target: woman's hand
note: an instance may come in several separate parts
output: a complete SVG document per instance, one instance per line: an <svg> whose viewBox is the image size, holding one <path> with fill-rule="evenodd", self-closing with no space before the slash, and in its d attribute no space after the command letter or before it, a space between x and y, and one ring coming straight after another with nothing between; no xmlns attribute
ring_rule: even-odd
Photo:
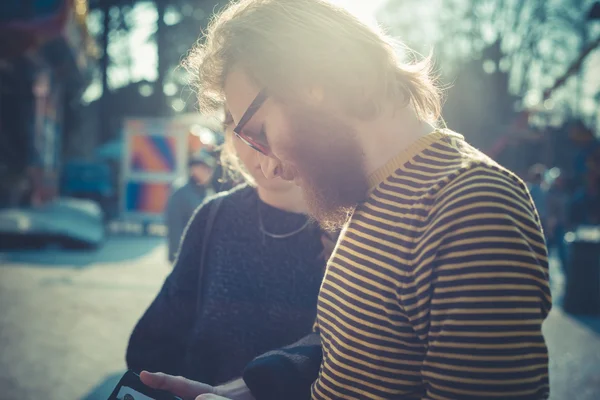
<svg viewBox="0 0 600 400"><path fill-rule="evenodd" d="M206 384L190 380L186 378L173 376L162 373L150 373L144 370L140 375L141 380L146 385L152 388L166 391L185 400L226 400L226 398L218 395L214 387Z"/></svg>

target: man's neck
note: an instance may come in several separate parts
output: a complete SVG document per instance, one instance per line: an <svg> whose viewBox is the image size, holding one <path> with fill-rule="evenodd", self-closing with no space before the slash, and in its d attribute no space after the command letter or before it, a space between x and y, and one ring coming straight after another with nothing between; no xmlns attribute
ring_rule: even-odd
<svg viewBox="0 0 600 400"><path fill-rule="evenodd" d="M435 128L429 124L418 120L413 113L406 110L395 115L385 115L375 120L363 123L359 123L358 129L363 150L364 157L365 169L368 175L372 174L414 143L421 138L432 132Z"/></svg>

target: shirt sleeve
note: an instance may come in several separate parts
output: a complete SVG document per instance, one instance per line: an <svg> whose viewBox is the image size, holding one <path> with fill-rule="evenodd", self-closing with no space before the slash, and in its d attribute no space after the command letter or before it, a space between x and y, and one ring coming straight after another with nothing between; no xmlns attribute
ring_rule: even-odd
<svg viewBox="0 0 600 400"><path fill-rule="evenodd" d="M458 178L444 189L433 206L432 221L425 236L421 254L421 262L416 268L424 290L411 313L417 332L428 346L422 372L426 390L425 399L468 399L497 398L540 399L548 397L548 354L541 328L551 306L547 252L538 216L526 188L517 178L499 170L494 173L474 171Z"/></svg>
<svg viewBox="0 0 600 400"><path fill-rule="evenodd" d="M183 361L196 310L199 280L197 261L199 257L198 251L204 235L204 228L207 218L207 206L202 206L194 215L186 231L181 245L181 249L172 272L167 278L157 296L143 315L136 325L130 338L126 355L127 368L139 373L142 369L152 372L163 372L174 375L183 375Z"/></svg>
<svg viewBox="0 0 600 400"><path fill-rule="evenodd" d="M243 373L243 378L247 386L256 400L279 400L283 399L294 400L310 400L312 383L317 379L322 359L322 352L319 332L313 332L292 345L266 353L256 358L248 364Z"/></svg>

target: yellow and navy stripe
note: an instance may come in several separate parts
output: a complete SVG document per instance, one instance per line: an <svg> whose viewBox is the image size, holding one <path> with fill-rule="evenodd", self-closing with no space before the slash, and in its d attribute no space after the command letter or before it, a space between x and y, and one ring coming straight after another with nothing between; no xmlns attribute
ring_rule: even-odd
<svg viewBox="0 0 600 400"><path fill-rule="evenodd" d="M539 218L526 188L520 179L468 145L459 135L445 129L426 136L373 175L370 198L357 208L329 262L319 297L317 325L323 344L323 361L319 377L312 389L314 399L480 399L484 398L541 399L548 397L548 354L540 328L551 306L548 278L548 258Z"/></svg>

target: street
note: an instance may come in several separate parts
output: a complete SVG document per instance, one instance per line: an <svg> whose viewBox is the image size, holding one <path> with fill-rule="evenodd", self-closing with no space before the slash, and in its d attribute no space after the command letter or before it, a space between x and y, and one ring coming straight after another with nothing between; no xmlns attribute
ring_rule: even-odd
<svg viewBox="0 0 600 400"><path fill-rule="evenodd" d="M170 269L166 259L166 248L161 239L135 238L108 239L104 247L96 252L68 252L57 250L49 250L38 253L0 253L0 302L2 309L0 316L0 399L32 399L57 400L74 399L105 400L125 369L124 355L129 335L137 319L156 293ZM565 313L556 305L543 327L550 351L551 363L551 400L591 400L600 398L600 318L576 318ZM556 302L560 302L564 280L559 268L554 261L551 268L553 292Z"/></svg>
<svg viewBox="0 0 600 400"><path fill-rule="evenodd" d="M169 271L165 247L160 239L125 238L118 240L110 240L96 253L51 251L35 254L16 253L0 255L0 302L2 309L0 316L0 399L93 399L106 400L125 368L124 358L128 337L137 319L152 300Z"/></svg>

